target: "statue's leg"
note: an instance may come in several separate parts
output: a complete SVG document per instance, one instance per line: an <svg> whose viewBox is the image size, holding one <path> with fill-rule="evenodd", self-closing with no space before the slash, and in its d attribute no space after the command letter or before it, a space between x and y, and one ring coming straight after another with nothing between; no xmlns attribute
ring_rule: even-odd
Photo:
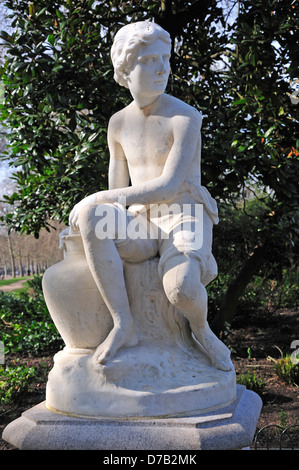
<svg viewBox="0 0 299 470"><path fill-rule="evenodd" d="M112 316L114 326L104 342L99 345L95 353L95 358L98 362L103 364L113 357L118 350L123 347L136 345L138 341L131 314L124 277L122 260L119 251L116 246L117 240L110 238L99 238L98 226L99 218L96 205L91 205L83 208L80 213L79 218L79 225L88 265L98 288ZM126 256L133 259L133 255L138 254L137 243L132 239L131 248L129 243L126 244ZM117 239L118 229L116 224L115 231L115 238ZM109 204L109 211L113 206Z"/></svg>
<svg viewBox="0 0 299 470"><path fill-rule="evenodd" d="M196 339L209 357L213 365L219 369L226 371L233 369L229 350L219 338L213 333L208 324L207 319L207 293L205 287L201 282L201 275L200 262L197 258L188 257L183 254L178 254L167 260L163 268L163 285L166 294L171 303L182 312L189 321L191 329Z"/></svg>

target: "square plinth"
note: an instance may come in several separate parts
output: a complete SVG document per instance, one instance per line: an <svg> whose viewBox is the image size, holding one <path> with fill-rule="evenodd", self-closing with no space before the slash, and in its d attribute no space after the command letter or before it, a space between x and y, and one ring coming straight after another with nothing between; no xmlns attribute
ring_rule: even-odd
<svg viewBox="0 0 299 470"><path fill-rule="evenodd" d="M185 417L169 418L100 418L90 419L70 416L49 411L45 406L44 402L24 412L21 417L10 423L4 430L2 438L18 449L25 450L226 450L241 449L251 445L262 406L259 395L238 384L237 389L237 399L230 406L207 413Z"/></svg>

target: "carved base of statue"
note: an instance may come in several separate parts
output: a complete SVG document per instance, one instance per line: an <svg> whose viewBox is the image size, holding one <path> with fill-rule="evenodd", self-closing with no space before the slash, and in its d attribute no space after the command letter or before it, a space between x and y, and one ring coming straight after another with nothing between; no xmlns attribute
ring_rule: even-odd
<svg viewBox="0 0 299 470"><path fill-rule="evenodd" d="M113 418L101 417L95 418L77 417L49 411L43 402L26 411L22 415L7 426L3 433L2 438L19 449L26 450L107 450L111 456L110 451L131 450L133 456L135 451L142 450L145 457L148 451L191 451L193 457L198 464L200 457L197 452L201 450L227 450L248 449L252 443L262 405L260 396L241 385L237 385L237 398L233 403L215 411L193 415L189 417L135 418ZM192 460L186 463L196 463Z"/></svg>
<svg viewBox="0 0 299 470"><path fill-rule="evenodd" d="M103 365L94 360L94 349L105 339L112 327L112 320L87 267L80 235L65 237L65 259L47 270L44 275L43 284L45 298L54 321L66 344L65 348L56 354L54 367L50 373L47 385L46 402L47 409L77 416L96 417L144 417L189 415L195 412L204 412L226 406L236 399L236 380L234 371L221 371L212 366L207 356L201 351L192 334L188 322L182 314L171 305L164 293L157 269L158 258L137 264L124 263L124 272L131 310L139 340L136 346L121 348L114 357Z"/></svg>

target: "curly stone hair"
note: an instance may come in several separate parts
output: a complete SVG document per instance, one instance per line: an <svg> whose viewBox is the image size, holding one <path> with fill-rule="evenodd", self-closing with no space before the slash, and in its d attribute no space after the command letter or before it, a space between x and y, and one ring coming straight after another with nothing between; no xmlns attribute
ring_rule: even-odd
<svg viewBox="0 0 299 470"><path fill-rule="evenodd" d="M140 46L145 46L153 43L155 40L160 39L171 45L171 41L169 33L155 23L146 21L127 24L119 30L116 35L111 50L111 57L114 68L114 78L116 82L125 87L128 88L127 82L126 78L129 72L135 57L137 51Z"/></svg>

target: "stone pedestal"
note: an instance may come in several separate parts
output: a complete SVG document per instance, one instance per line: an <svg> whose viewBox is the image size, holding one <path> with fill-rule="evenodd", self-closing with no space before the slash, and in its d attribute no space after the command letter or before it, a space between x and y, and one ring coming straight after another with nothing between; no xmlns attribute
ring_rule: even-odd
<svg viewBox="0 0 299 470"><path fill-rule="evenodd" d="M44 402L23 413L21 417L9 424L5 429L2 437L12 445L23 450L165 450L169 451L174 450L196 451L203 450L235 450L248 447L252 443L262 404L260 397L252 391L248 391L244 386L237 385L237 399L230 405L215 411L184 417L162 418L97 418L93 419L74 417L52 412L45 407Z"/></svg>

